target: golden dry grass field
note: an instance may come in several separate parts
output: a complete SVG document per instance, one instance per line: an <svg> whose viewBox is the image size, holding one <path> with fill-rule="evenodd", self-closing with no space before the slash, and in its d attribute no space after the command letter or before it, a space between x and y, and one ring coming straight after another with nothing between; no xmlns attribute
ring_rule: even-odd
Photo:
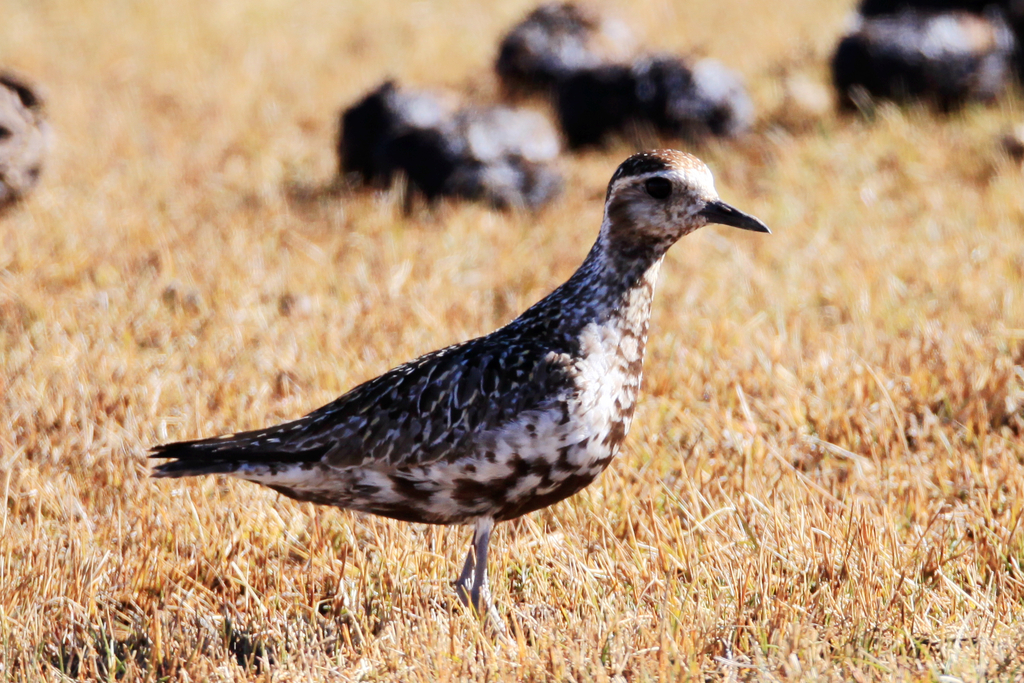
<svg viewBox="0 0 1024 683"><path fill-rule="evenodd" d="M388 74L417 85L446 85L486 100L498 93L490 69L499 35L532 3L275 0L6 0L0 25L0 62L44 84L57 143L36 193L0 219L0 680L218 680L575 681L730 680L1021 680L1024 667L1024 178L995 142L1001 130L1024 117L1020 96L941 119L920 108L880 108L872 120L828 116L803 127L781 126L781 76L786 70L826 84L826 62L851 2L732 0L606 4L659 48L715 55L744 74L761 115L756 133L692 149L710 164L724 199L772 225L772 237L712 226L680 241L661 270L641 403L624 451L594 486L566 502L497 528L490 577L510 637L503 643L457 605L451 586L470 538L467 529L410 525L300 504L251 484L222 478L152 481L145 451L156 443L263 426L302 415L358 383L416 355L499 327L571 275L596 236L607 178L632 148L624 144L563 158L566 193L537 216L454 204L404 216L400 192L316 194L332 180L337 111Z"/></svg>

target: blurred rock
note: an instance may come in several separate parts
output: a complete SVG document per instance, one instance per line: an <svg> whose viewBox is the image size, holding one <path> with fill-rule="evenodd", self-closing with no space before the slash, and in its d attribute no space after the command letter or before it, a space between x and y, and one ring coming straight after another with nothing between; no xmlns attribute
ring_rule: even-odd
<svg viewBox="0 0 1024 683"><path fill-rule="evenodd" d="M693 121L698 128L705 126L712 135L730 137L746 132L753 125L755 111L740 75L715 59L705 58L695 64L693 70L694 89L684 98L675 100L669 104L674 120L684 125L692 125L684 122Z"/></svg>
<svg viewBox="0 0 1024 683"><path fill-rule="evenodd" d="M341 175L354 174L367 184L382 187L390 185L395 167L386 157L385 143L411 131L437 129L449 123L456 109L456 99L446 93L430 93L405 89L399 90L393 81L386 81L360 101L343 112L340 121L338 152Z"/></svg>
<svg viewBox="0 0 1024 683"><path fill-rule="evenodd" d="M526 93L543 91L551 88L560 80L580 70L595 67L605 63L628 59L636 44L629 29L622 22L601 17L593 8L570 2L544 4L536 8L521 22L512 28L501 42L495 68L500 79L508 91Z"/></svg>
<svg viewBox="0 0 1024 683"><path fill-rule="evenodd" d="M518 208L537 209L553 199L562 189L561 176L548 165L531 162L520 157L505 157L492 163L475 165L465 165L458 168L449 179L448 188L454 196L486 201L498 208Z"/></svg>
<svg viewBox="0 0 1024 683"><path fill-rule="evenodd" d="M460 133L466 141L472 162L460 165L449 181L448 188L454 195L483 200L501 208L520 207L535 209L545 204L556 196L561 189L561 176L550 164L560 153L559 137L547 119L538 112L501 106L466 109L457 116Z"/></svg>
<svg viewBox="0 0 1024 683"><path fill-rule="evenodd" d="M886 14L859 19L856 28L841 40L832 59L832 73L841 108L850 109L866 105L871 98L881 98L901 102L918 99L929 101L944 111L950 111L972 101L991 101L1004 90L1011 70L1016 41L1005 20L997 13L984 16L959 11L938 13L903 9L897 14Z"/></svg>
<svg viewBox="0 0 1024 683"><path fill-rule="evenodd" d="M864 17L898 14L908 10L912 10L936 13L957 11L982 14L993 9L1004 11L1009 9L1011 5L1015 4L1014 0L867 0L862 0L858 8L859 14Z"/></svg>
<svg viewBox="0 0 1024 683"><path fill-rule="evenodd" d="M537 163L551 160L557 157L560 151L560 144L557 134L545 116L536 111L499 106L470 108L462 111L455 117L473 158L486 163L512 155Z"/></svg>
<svg viewBox="0 0 1024 683"><path fill-rule="evenodd" d="M935 13L948 12L965 12L984 17L1000 17L1006 21L1013 32L1017 46L1015 62L1018 79L1024 79L1024 0L862 0L859 9L860 16L867 17L898 14L907 10Z"/></svg>
<svg viewBox="0 0 1024 683"><path fill-rule="evenodd" d="M42 169L43 161L51 143L51 133L39 95L26 81L10 73L0 73L0 209L7 207L22 197L37 184Z"/></svg>
<svg viewBox="0 0 1024 683"><path fill-rule="evenodd" d="M631 65L608 65L579 71L561 80L556 89L556 105L562 129L571 148L598 144L612 134L627 133L632 126L646 127L664 136L693 139L707 135L732 136L747 130L752 123L754 110L740 77L715 60L705 59L691 67L685 60L672 56L641 57Z"/></svg>
<svg viewBox="0 0 1024 683"><path fill-rule="evenodd" d="M342 114L338 153L340 171L373 186L388 188L397 174L403 174L411 187L430 201L446 196L486 201L499 208L520 207L536 209L555 196L561 185L560 175L549 165L560 151L558 136L548 121L539 113L510 107L461 105L449 94L401 90L392 82L386 82Z"/></svg>
<svg viewBox="0 0 1024 683"><path fill-rule="evenodd" d="M627 65L609 65L579 71L559 82L556 92L556 107L560 125L569 147L574 148L600 143L606 136L614 132L622 133L638 110L636 79Z"/></svg>
<svg viewBox="0 0 1024 683"><path fill-rule="evenodd" d="M749 129L755 113L740 76L712 58L693 63L677 56L648 54L636 58L635 42L626 26L603 17L591 8L570 2L542 4L508 32L502 42L495 68L507 92L542 92L551 96L568 146L575 148L602 143L609 135L647 131L667 137L695 139L708 135L731 136Z"/></svg>

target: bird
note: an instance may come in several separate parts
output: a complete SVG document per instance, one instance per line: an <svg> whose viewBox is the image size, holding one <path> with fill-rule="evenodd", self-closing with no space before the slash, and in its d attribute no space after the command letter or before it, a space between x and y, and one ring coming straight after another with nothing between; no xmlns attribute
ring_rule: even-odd
<svg viewBox="0 0 1024 683"><path fill-rule="evenodd" d="M591 484L618 453L632 422L638 393L655 285L665 253L678 239L710 223L770 234L764 222L719 200L709 168L693 155L675 150L655 150L631 155L616 169L608 185L599 235L582 264L568 280L508 324L491 333L426 354L359 385L304 417L265 429L154 446L149 457L167 459L152 470L155 477L172 478L213 474L230 475L263 485L291 498L416 523L473 526L473 539L454 588L459 602L477 611L492 610L487 574L489 543L495 523L511 520L568 498Z"/></svg>

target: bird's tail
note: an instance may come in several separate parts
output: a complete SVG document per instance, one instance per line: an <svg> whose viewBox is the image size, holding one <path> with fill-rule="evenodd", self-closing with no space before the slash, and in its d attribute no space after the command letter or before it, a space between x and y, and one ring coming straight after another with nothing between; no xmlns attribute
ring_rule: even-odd
<svg viewBox="0 0 1024 683"><path fill-rule="evenodd" d="M205 439L164 444L153 447L148 457L168 460L152 469L152 476L159 478L175 478L215 474L240 474L244 471L251 472L255 469L272 471L301 463L308 463L318 460L324 453L311 450L291 452L282 449L275 443L276 439L268 439L269 429Z"/></svg>
<svg viewBox="0 0 1024 683"><path fill-rule="evenodd" d="M169 459L153 468L151 475L157 478L175 478L213 474L231 474L244 462L239 457L229 458L224 453L215 453L200 441L163 444L156 446L150 452L149 458L165 458Z"/></svg>

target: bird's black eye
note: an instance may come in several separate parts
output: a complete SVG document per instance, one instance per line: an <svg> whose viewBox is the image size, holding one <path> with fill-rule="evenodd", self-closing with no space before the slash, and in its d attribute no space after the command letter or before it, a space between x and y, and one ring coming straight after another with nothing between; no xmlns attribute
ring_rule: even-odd
<svg viewBox="0 0 1024 683"><path fill-rule="evenodd" d="M661 177L654 177L649 179L645 183L645 190L652 198L659 199L665 199L671 194L672 188L671 182L665 178Z"/></svg>

